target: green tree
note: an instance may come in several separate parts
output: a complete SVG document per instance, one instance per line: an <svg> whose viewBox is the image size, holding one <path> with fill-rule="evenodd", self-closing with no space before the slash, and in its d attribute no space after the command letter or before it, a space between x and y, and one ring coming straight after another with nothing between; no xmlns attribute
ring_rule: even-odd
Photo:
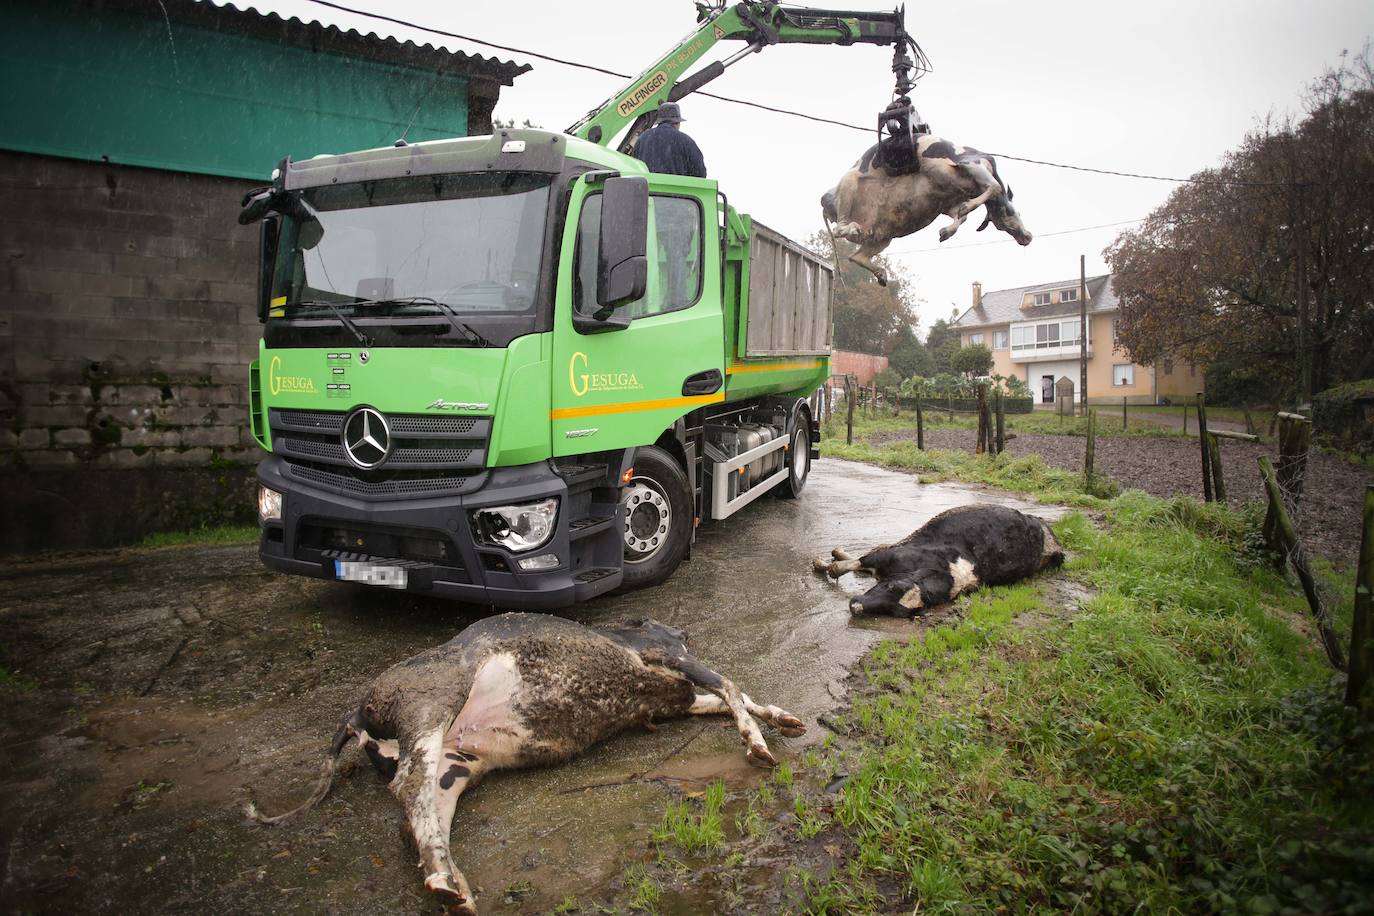
<svg viewBox="0 0 1374 916"><path fill-rule="evenodd" d="M896 393L900 387L902 380L898 373L889 366L885 368L876 374L873 381L873 386L881 392L886 393Z"/></svg>
<svg viewBox="0 0 1374 916"><path fill-rule="evenodd" d="M834 344L835 348L887 356L897 342L900 330L915 324L917 320L913 301L910 297L911 280L901 266L880 258L874 259L888 271L889 282L886 287L880 286L869 272L847 260L847 255L856 249L854 245L838 239L839 257L833 291L834 319ZM835 252L828 233L814 233L806 242L811 249L827 259L835 260Z"/></svg>
<svg viewBox="0 0 1374 916"><path fill-rule="evenodd" d="M1243 386L1246 367L1259 367L1301 401L1330 384L1374 374L1374 238L1374 72L1368 47L1363 54L1324 74L1309 90L1301 118L1260 123L1217 167L1196 174L1194 182L1182 185L1136 229L1122 233L1106 252L1121 305L1118 338L1136 362L1148 364L1175 357L1209 367L1209 387L1213 368L1235 367Z"/></svg>
<svg viewBox="0 0 1374 916"><path fill-rule="evenodd" d="M926 348L910 325L905 325L898 329L889 357L889 364L901 377L906 378L914 375L927 376L934 373L934 362Z"/></svg>
<svg viewBox="0 0 1374 916"><path fill-rule="evenodd" d="M989 375L993 361L992 350L981 344L975 344L970 346L960 348L955 351L951 359L951 367L954 372L963 374L971 378Z"/></svg>
<svg viewBox="0 0 1374 916"><path fill-rule="evenodd" d="M956 309L948 319L940 319L933 323L926 338L925 347L932 361L932 374L947 373L954 371L951 362L953 354L960 346L960 335L953 322L958 319Z"/></svg>

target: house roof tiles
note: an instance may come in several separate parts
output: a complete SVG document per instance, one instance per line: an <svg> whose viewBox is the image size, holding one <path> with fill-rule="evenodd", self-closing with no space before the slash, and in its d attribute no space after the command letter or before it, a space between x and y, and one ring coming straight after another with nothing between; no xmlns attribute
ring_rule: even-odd
<svg viewBox="0 0 1374 916"><path fill-rule="evenodd" d="M1061 289L1078 289L1078 278L987 292L982 294L980 307L967 309L955 322L957 328L974 328L1047 318L1080 314L1080 307L1076 301L1039 306L1023 307L1026 294ZM1115 311L1120 305L1113 287L1110 273L1087 278L1088 312L1093 313Z"/></svg>

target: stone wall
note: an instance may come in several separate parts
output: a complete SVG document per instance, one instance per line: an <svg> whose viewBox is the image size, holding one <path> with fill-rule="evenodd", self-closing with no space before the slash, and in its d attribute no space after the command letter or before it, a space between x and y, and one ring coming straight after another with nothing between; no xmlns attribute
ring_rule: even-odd
<svg viewBox="0 0 1374 916"><path fill-rule="evenodd" d="M257 447L247 432L246 366L255 357L261 329L255 314L257 228L236 223L241 197L252 182L0 151L0 260L0 528L0 550L109 543L134 536L123 526L88 517L90 536L56 545L12 530L40 528L29 515L58 511L126 513L146 509L146 485L130 486L127 481L161 479L169 490L190 487L186 504L196 505L194 481L209 476L238 489L249 476ZM36 491L90 490L110 492L99 510L85 498L56 505ZM241 513L202 513L196 524L253 517L249 506ZM157 528L185 526L180 513L164 512L148 520ZM81 483L64 486L59 471L82 472ZM121 491L139 504L121 508Z"/></svg>

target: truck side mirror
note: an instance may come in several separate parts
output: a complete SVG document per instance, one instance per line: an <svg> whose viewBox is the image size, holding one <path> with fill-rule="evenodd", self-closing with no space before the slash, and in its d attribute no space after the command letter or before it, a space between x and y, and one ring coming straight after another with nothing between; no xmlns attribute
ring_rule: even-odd
<svg viewBox="0 0 1374 916"><path fill-rule="evenodd" d="M642 298L646 291L647 269L648 183L644 177L616 177L605 180L602 198L597 259L597 303L600 307L595 317L604 321L615 308Z"/></svg>
<svg viewBox="0 0 1374 916"><path fill-rule="evenodd" d="M263 218L260 227L260 238L258 288L258 314L260 322L265 322L269 310L272 290L274 266L280 223L279 216L268 216Z"/></svg>

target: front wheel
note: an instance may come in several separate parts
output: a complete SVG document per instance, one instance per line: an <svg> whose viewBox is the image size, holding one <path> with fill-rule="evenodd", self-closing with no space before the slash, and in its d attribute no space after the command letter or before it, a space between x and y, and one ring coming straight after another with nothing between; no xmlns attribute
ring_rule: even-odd
<svg viewBox="0 0 1374 916"><path fill-rule="evenodd" d="M633 479L622 489L621 504L624 509L624 554L622 590L630 590L657 585L666 580L675 570L686 554L694 520L691 496L684 471L671 455L653 446L635 450Z"/></svg>
<svg viewBox="0 0 1374 916"><path fill-rule="evenodd" d="M804 488L809 475L810 463L810 422L808 414L800 412L797 417L788 451L788 477L777 488L777 495L789 499L798 498Z"/></svg>

